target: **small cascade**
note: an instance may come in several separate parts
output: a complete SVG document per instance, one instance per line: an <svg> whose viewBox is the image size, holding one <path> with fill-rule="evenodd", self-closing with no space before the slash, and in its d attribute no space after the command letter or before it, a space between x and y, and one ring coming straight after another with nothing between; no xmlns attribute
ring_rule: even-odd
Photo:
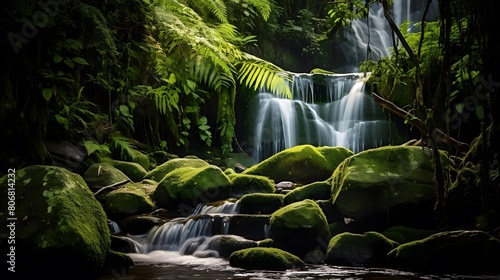
<svg viewBox="0 0 500 280"><path fill-rule="evenodd" d="M119 225L114 221L108 221L108 227L110 231L111 234L117 234L121 233L121 229Z"/></svg>
<svg viewBox="0 0 500 280"><path fill-rule="evenodd" d="M235 214L239 213L240 206L239 201L234 202L230 201L225 201L221 204L216 205L198 204L198 206L194 210L192 215L210 214L212 213L231 214Z"/></svg>
<svg viewBox="0 0 500 280"><path fill-rule="evenodd" d="M343 146L355 152L387 144L388 140L388 123L384 114L380 108L365 91L365 77L363 73L327 75L292 74L292 76L292 99L281 98L264 91L257 95L255 107L257 118L253 138L253 157L256 163L282 150L301 144L309 144L317 146Z"/></svg>

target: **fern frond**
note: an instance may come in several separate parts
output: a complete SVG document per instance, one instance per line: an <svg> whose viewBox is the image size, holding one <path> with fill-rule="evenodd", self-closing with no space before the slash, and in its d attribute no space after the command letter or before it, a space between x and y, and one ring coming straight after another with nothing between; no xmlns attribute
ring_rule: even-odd
<svg viewBox="0 0 500 280"><path fill-rule="evenodd" d="M274 94L286 97L291 98L292 94L289 86L290 82L290 77L286 75L284 70L277 66L269 62L249 54L245 54L245 59L240 62L241 65L238 78L239 82L249 87L253 87L254 91L260 88L264 88L270 91Z"/></svg>
<svg viewBox="0 0 500 280"><path fill-rule="evenodd" d="M188 2L190 6L191 6L202 11L206 9L210 11L210 13L214 15L219 21L223 23L227 23L228 22L227 15L227 11L226 6L223 0L189 0Z"/></svg>
<svg viewBox="0 0 500 280"><path fill-rule="evenodd" d="M115 132L111 134L110 133L109 138L111 142L111 147L120 153L120 157L124 160L135 160L136 158L135 152L136 148L136 146L132 143L131 139L128 138L124 136L119 132Z"/></svg>
<svg viewBox="0 0 500 280"><path fill-rule="evenodd" d="M244 3L254 6L257 10L257 11L262 17L266 22L269 18L273 7L272 6L272 2L267 0L243 0Z"/></svg>

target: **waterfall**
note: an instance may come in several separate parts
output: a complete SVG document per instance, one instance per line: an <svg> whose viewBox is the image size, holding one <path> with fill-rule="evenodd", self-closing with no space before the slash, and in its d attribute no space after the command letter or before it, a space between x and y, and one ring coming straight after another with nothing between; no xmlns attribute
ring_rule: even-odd
<svg viewBox="0 0 500 280"><path fill-rule="evenodd" d="M365 91L365 77L362 73L328 75L292 74L292 99L281 98L264 90L257 95L255 103L257 117L253 137L253 157L255 162L259 162L269 156L287 148L302 144L311 144L317 146L343 146L355 152L383 145L388 143L388 123L381 109Z"/></svg>

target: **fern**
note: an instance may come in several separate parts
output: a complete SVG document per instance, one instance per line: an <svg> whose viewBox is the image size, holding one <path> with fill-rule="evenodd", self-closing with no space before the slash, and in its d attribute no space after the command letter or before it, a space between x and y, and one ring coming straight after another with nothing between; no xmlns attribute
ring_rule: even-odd
<svg viewBox="0 0 500 280"><path fill-rule="evenodd" d="M225 4L223 0L189 0L188 2L191 6L196 8L202 11L206 9L210 11L219 21L223 23L227 23L228 22L227 15L227 9Z"/></svg>
<svg viewBox="0 0 500 280"><path fill-rule="evenodd" d="M243 0L244 3L254 6L265 21L267 21L269 18L273 8L272 6L272 2L271 1L263 0Z"/></svg>
<svg viewBox="0 0 500 280"><path fill-rule="evenodd" d="M135 152L137 150L135 145L132 143L131 139L128 138L124 136L119 132L118 131L110 134L109 137L111 144L110 146L116 151L119 152L120 156L123 160L134 160L136 159Z"/></svg>
<svg viewBox="0 0 500 280"><path fill-rule="evenodd" d="M88 156L89 155L96 154L100 155L99 154L109 155L111 152L108 146L104 144L99 144L94 140L86 140L82 142L86 150Z"/></svg>

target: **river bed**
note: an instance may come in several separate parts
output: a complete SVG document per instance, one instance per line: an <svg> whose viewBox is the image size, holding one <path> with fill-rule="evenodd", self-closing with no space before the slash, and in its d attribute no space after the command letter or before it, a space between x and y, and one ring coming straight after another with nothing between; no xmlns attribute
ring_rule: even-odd
<svg viewBox="0 0 500 280"><path fill-rule="evenodd" d="M285 272L267 271L248 271L236 268L230 266L227 260L219 258L199 258L189 255L181 255L177 252L161 251L154 251L148 254L128 254L134 261L135 265L131 269L120 271L114 271L109 275L103 276L96 279L99 280L109 280L113 279L122 280L156 279L160 280L173 279L193 279L214 280L218 279L237 280L273 280L306 279L310 280L319 279L332 279L353 280L368 279L375 280L390 279L394 280L413 279L425 279L429 280L446 279L453 280L470 279L487 280L500 279L500 275L493 276L481 275L472 276L466 275L427 275L403 271L384 268L369 268L347 267L320 265L309 265L303 270L289 270Z"/></svg>

